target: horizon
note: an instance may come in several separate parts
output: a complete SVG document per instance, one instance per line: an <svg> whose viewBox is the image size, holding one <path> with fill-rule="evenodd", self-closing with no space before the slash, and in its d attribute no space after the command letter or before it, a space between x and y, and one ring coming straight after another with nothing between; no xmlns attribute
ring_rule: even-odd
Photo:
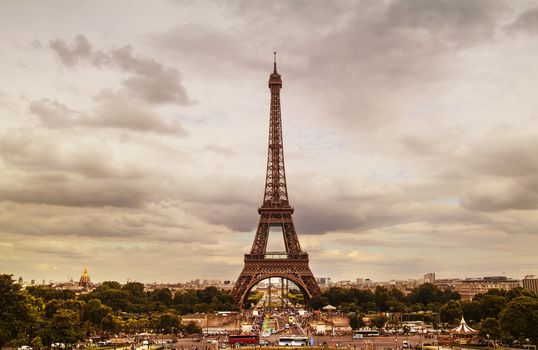
<svg viewBox="0 0 538 350"><path fill-rule="evenodd" d="M282 123L287 185L297 233L314 275L338 280L419 278L430 270L441 276L511 276L518 279L538 273L538 117L537 110L538 4L500 1L467 1L307 2L184 2L171 0L147 3L5 1L0 4L0 51L0 172L0 272L42 280L60 280L66 276L79 276L85 266L100 280L191 280L197 277L236 280L243 266L243 255L250 251L263 197L269 121L269 90L266 83L273 68L273 51L278 52L278 70L282 77ZM283 241L271 235L268 250L282 251Z"/></svg>
<svg viewBox="0 0 538 350"><path fill-rule="evenodd" d="M204 281L210 282L214 281L218 281L222 282L226 281L235 282L235 278L208 278L200 277L189 280L175 281L148 281L136 280L127 278L123 280L94 280L89 268L88 273L90 276L92 283L98 284L109 281L116 282L123 284L134 282L136 283L151 284L186 284L198 280L202 286ZM366 277L357 277L352 279L334 280L329 276L316 276L316 278L331 278L331 284L345 281L349 281L352 283L356 283L357 278L369 279L371 283L383 283L409 281L423 281L424 276L418 276L398 279L392 278L385 280L377 280ZM515 276L508 276L505 274L498 274L496 275L472 276L440 276L435 276L435 280L447 280L454 279L458 280L475 279L480 279L490 277L506 277L507 279L522 280L528 276L536 276L531 273L521 277ZM29 281L34 280L36 285L42 285L41 281L45 280L45 285L51 283L66 283L71 281L76 282L79 280L73 276L69 276L64 280L53 280L45 278L26 278L25 276L17 276L12 274L13 279L16 280L20 277L23 277L23 283L28 284ZM278 279L278 277L274 277L273 278Z"/></svg>

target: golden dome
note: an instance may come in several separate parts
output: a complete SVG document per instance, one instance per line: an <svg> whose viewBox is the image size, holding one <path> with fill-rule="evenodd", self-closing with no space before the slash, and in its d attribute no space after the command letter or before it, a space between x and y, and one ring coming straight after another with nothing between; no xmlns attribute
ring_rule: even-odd
<svg viewBox="0 0 538 350"><path fill-rule="evenodd" d="M86 286L91 283L90 277L88 273L87 268L85 268L80 278L79 284L85 286Z"/></svg>

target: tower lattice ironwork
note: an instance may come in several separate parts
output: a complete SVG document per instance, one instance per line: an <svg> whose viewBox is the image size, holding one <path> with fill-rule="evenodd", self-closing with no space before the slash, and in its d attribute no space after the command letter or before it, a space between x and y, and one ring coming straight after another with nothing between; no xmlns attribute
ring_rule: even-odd
<svg viewBox="0 0 538 350"><path fill-rule="evenodd" d="M232 295L238 303L242 306L249 291L259 282L267 278L276 277L287 279L299 287L307 300L321 293L319 286L309 267L309 261L308 254L302 251L297 235L292 218L294 210L289 203L285 173L280 98L280 91L282 87L281 75L277 72L276 57L275 52L274 70L270 75L268 85L271 92L268 152L266 177L263 203L258 210L260 217L250 254L245 254L244 261L244 267L232 291ZM285 252L267 252L267 246L270 228L276 226L282 229L285 248Z"/></svg>

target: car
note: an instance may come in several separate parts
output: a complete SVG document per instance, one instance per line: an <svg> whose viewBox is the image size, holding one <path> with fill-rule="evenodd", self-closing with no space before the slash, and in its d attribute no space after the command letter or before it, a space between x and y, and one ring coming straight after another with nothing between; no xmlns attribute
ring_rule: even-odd
<svg viewBox="0 0 538 350"><path fill-rule="evenodd" d="M23 345L17 348L19 349L16 350L32 350L32 347L27 345Z"/></svg>
<svg viewBox="0 0 538 350"><path fill-rule="evenodd" d="M259 345L262 346L268 346L270 344L267 340L263 340L263 339L259 341Z"/></svg>
<svg viewBox="0 0 538 350"><path fill-rule="evenodd" d="M193 340L191 341L196 342L201 342L201 338L193 338Z"/></svg>

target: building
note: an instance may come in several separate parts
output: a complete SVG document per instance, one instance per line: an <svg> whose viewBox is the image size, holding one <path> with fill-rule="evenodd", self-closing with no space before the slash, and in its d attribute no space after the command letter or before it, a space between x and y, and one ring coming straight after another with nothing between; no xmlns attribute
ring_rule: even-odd
<svg viewBox="0 0 538 350"><path fill-rule="evenodd" d="M319 285L324 286L328 286L332 284L331 278L329 277L318 277L316 279Z"/></svg>
<svg viewBox="0 0 538 350"><path fill-rule="evenodd" d="M491 277L475 278L467 278L463 280L455 281L452 289L460 294L462 300L472 300L475 295L486 293L491 289L508 290L521 286L521 281L503 276L489 276Z"/></svg>
<svg viewBox="0 0 538 350"><path fill-rule="evenodd" d="M352 284L350 280L341 280L343 281L338 281L333 284L333 286L337 287L346 288L351 288L352 286Z"/></svg>
<svg viewBox="0 0 538 350"><path fill-rule="evenodd" d="M424 278L424 283L430 283L434 284L435 282L435 273L428 273L424 275L423 280Z"/></svg>
<svg viewBox="0 0 538 350"><path fill-rule="evenodd" d="M91 286L91 280L86 267L84 270L80 278L79 282L79 286L86 288L92 287Z"/></svg>
<svg viewBox="0 0 538 350"><path fill-rule="evenodd" d="M528 275L522 280L523 288L524 288L538 294L538 278L534 275Z"/></svg>
<svg viewBox="0 0 538 350"><path fill-rule="evenodd" d="M458 278L446 278L444 279L436 279L434 284L439 288L444 291L449 290L454 290L456 284L460 282L462 280Z"/></svg>

